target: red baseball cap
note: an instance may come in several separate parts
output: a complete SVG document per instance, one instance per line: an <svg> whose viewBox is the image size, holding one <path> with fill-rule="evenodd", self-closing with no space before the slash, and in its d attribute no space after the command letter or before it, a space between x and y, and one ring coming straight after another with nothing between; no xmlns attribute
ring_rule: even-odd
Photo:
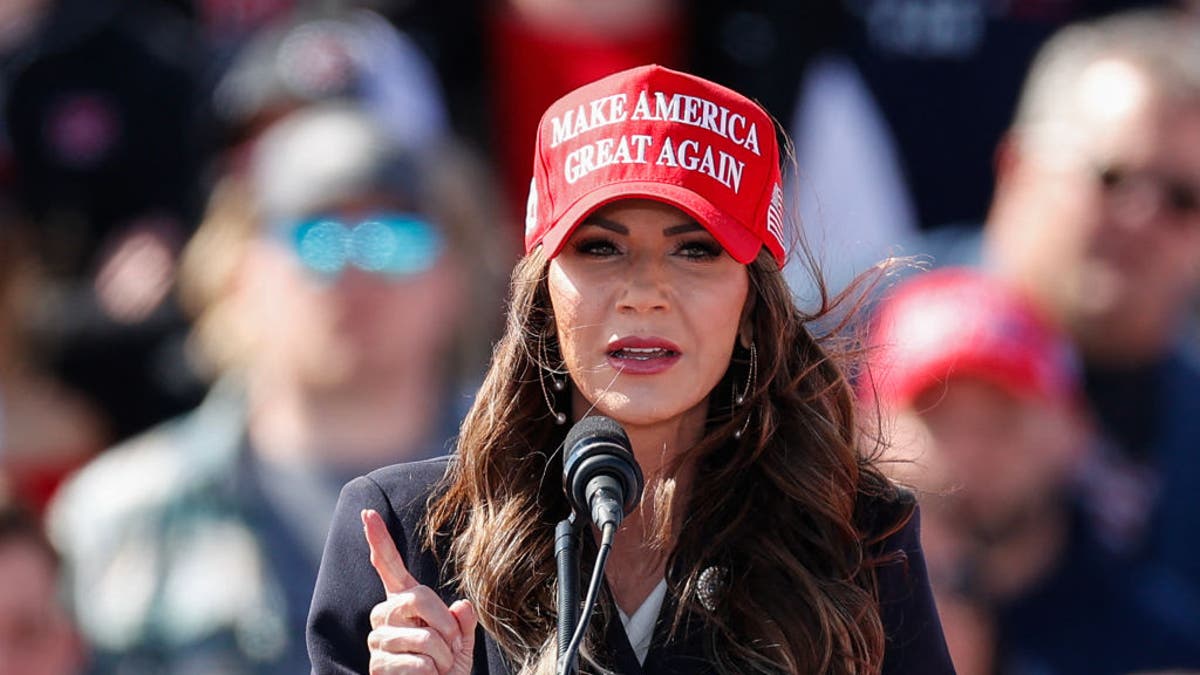
<svg viewBox="0 0 1200 675"><path fill-rule="evenodd" d="M952 376L970 376L990 382L1019 397L1053 401L1070 400L1078 396L1080 379L1078 360L1068 340L1020 293L983 273L965 268L945 268L925 273L904 283L879 306L868 339L870 371L862 389L864 396L876 395L880 403L904 407L930 387L941 385Z"/></svg>
<svg viewBox="0 0 1200 675"><path fill-rule="evenodd" d="M756 103L729 89L695 76L654 65L618 72L577 89L548 107L539 124L525 230L526 253L544 245L548 257L555 256L576 226L590 213L613 200L638 197L656 200L678 207L706 228L733 258L744 264L752 262L765 244L782 268L786 256L783 238L783 200L775 126L766 112Z"/></svg>

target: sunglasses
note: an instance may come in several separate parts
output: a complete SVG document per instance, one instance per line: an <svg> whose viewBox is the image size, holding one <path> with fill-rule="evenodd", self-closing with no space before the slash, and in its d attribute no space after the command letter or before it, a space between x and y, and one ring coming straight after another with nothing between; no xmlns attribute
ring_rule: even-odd
<svg viewBox="0 0 1200 675"><path fill-rule="evenodd" d="M1140 194L1150 194L1144 191L1150 187L1156 200L1155 204L1170 215L1182 218L1191 218L1200 214L1200 188L1185 180L1153 171L1137 170L1119 165L1096 166L1096 178L1105 193L1121 199L1130 199Z"/></svg>
<svg viewBox="0 0 1200 675"><path fill-rule="evenodd" d="M444 236L439 228L420 216L407 213L384 213L374 215L353 224L330 217L317 217L283 225L276 230L279 237L288 244L306 269L324 277L335 277L349 265L366 272L395 277L416 275L429 270L437 260L445 246Z"/></svg>

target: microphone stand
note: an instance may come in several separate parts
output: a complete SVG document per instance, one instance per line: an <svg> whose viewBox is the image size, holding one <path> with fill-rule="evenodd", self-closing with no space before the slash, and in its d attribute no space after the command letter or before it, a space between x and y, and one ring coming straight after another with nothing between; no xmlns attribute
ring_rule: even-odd
<svg viewBox="0 0 1200 675"><path fill-rule="evenodd" d="M567 651L575 632L580 608L579 589L579 543L578 530L575 525L575 517L573 512L569 517L558 522L555 537L555 555L558 577L558 615L557 626L558 658L560 662ZM572 663L558 666L563 672L572 674L577 672L577 657Z"/></svg>

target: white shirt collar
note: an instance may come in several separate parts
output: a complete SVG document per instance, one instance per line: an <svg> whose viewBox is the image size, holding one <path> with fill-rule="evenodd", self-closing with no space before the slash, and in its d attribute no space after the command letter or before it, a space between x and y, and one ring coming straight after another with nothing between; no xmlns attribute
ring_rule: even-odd
<svg viewBox="0 0 1200 675"><path fill-rule="evenodd" d="M640 664L644 664L653 636L655 626L666 594L667 586L664 577L630 617L618 607L618 612L624 626L629 642L636 654Z"/></svg>

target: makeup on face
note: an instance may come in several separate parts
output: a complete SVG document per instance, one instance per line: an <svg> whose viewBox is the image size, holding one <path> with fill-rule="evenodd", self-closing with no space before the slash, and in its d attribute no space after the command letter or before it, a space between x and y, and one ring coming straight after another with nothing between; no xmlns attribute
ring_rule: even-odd
<svg viewBox="0 0 1200 675"><path fill-rule="evenodd" d="M709 231L688 214L671 205L647 198L616 201L585 217L550 265L548 282L557 325L559 348L577 389L589 406L626 424L655 424L686 415L703 423L708 396L728 368L749 292L749 277L745 265L730 257Z"/></svg>

